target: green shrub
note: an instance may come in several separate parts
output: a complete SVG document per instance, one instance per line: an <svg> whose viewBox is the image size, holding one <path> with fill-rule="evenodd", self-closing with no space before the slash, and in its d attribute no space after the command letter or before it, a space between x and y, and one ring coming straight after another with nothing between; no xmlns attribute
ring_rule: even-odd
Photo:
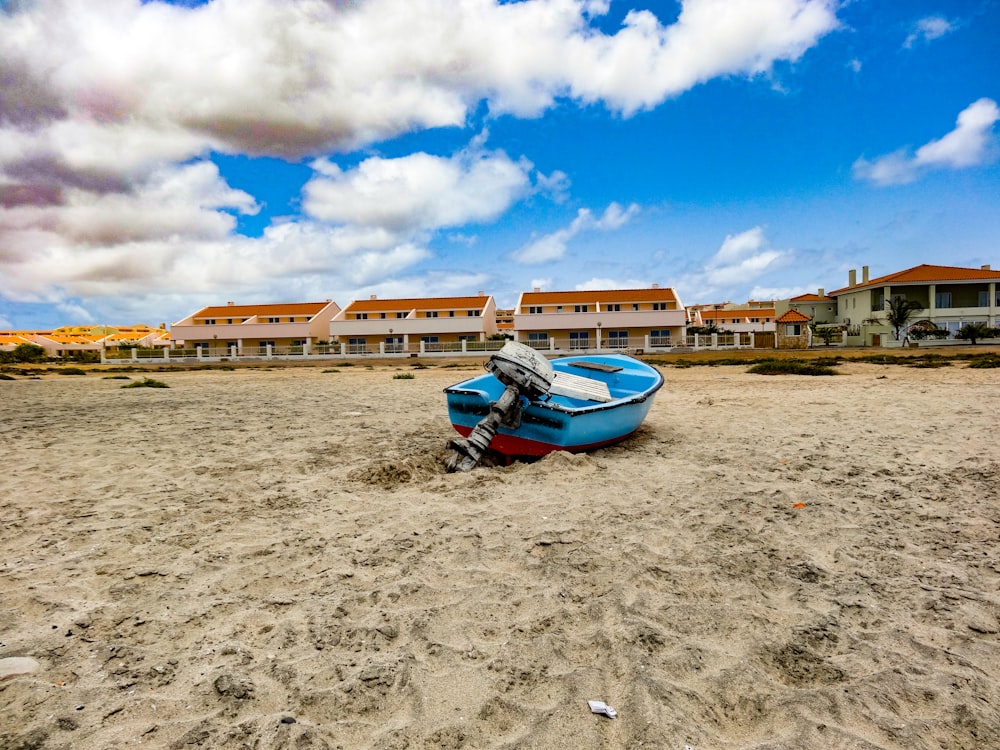
<svg viewBox="0 0 1000 750"><path fill-rule="evenodd" d="M67 367L65 368L61 368L57 370L57 373L63 375L86 375L86 371L80 368L74 367Z"/></svg>
<svg viewBox="0 0 1000 750"><path fill-rule="evenodd" d="M768 375L787 374L820 376L818 375L835 375L836 373L831 367L793 359L771 359L759 362L748 369L749 373Z"/></svg>
<svg viewBox="0 0 1000 750"><path fill-rule="evenodd" d="M983 369L988 368L1000 368L1000 355L992 354L973 357L968 364L969 368Z"/></svg>
<svg viewBox="0 0 1000 750"><path fill-rule="evenodd" d="M322 373L336 373L340 372L340 369L336 368L328 368L330 369L326 369L322 370Z"/></svg>
<svg viewBox="0 0 1000 750"><path fill-rule="evenodd" d="M121 386L121 388L137 388L141 387L158 388L168 388L169 386L165 383L145 376L142 381L137 381Z"/></svg>
<svg viewBox="0 0 1000 750"><path fill-rule="evenodd" d="M130 380L129 376L121 374L117 375L109 375L104 377L103 379L111 379L126 380Z"/></svg>
<svg viewBox="0 0 1000 750"><path fill-rule="evenodd" d="M401 372L394 374L393 379L414 379L415 375L411 372Z"/></svg>

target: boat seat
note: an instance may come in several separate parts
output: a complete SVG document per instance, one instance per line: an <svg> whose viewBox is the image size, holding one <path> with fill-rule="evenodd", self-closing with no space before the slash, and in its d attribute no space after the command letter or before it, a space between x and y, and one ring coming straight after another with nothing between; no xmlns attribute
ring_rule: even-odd
<svg viewBox="0 0 1000 750"><path fill-rule="evenodd" d="M607 402L613 400L607 384L602 381L556 370L549 393L553 395L559 395L586 401Z"/></svg>

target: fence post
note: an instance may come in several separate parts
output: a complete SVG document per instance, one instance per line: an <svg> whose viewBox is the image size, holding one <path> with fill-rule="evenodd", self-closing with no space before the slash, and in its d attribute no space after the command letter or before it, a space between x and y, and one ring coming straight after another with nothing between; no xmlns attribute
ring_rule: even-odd
<svg viewBox="0 0 1000 750"><path fill-rule="evenodd" d="M272 348L271 344L267 344L266 347L266 351L265 358L269 361L272 357Z"/></svg>
<svg viewBox="0 0 1000 750"><path fill-rule="evenodd" d="M163 347L164 361L165 361L169 362L170 358L170 354L169 347Z"/></svg>
<svg viewBox="0 0 1000 750"><path fill-rule="evenodd" d="M695 332L694 337L694 348L696 351L699 347L699 334Z"/></svg>
<svg viewBox="0 0 1000 750"><path fill-rule="evenodd" d="M385 355L385 343L386 342L383 341L379 342L379 354L383 356Z"/></svg>
<svg viewBox="0 0 1000 750"><path fill-rule="evenodd" d="M422 338L419 345L419 355L422 356L425 354L425 345L426 343Z"/></svg>

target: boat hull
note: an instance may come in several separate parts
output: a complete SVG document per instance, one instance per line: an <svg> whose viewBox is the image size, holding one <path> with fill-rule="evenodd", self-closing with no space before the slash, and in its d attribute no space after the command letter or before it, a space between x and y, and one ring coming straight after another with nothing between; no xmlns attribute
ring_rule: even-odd
<svg viewBox="0 0 1000 750"><path fill-rule="evenodd" d="M515 429L500 427L490 446L491 450L510 457L524 456L539 457L558 450L581 452L620 442L635 432L648 414L655 392L662 386L663 378L655 368L626 355L586 355L552 360L554 370L571 372L582 363L610 368L607 372L587 370L587 377L606 382L613 399L604 403L559 396L524 403L519 426ZM457 432L467 437L503 392L504 386L491 375L483 375L446 388L450 420Z"/></svg>

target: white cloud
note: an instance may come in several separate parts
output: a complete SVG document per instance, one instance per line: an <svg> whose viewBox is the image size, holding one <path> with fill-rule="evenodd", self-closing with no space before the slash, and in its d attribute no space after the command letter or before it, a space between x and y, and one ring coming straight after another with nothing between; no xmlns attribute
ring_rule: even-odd
<svg viewBox="0 0 1000 750"><path fill-rule="evenodd" d="M988 98L981 98L967 107L958 115L956 128L938 140L932 141L919 148L912 157L905 148L881 157L871 162L861 157L853 165L854 177L882 186L913 182L926 171L934 169L961 169L984 163L995 157L996 143L992 128L1000 118L1000 109L994 101Z"/></svg>
<svg viewBox="0 0 1000 750"><path fill-rule="evenodd" d="M758 226L734 235L727 235L719 249L704 265L701 270L684 278L678 285L687 290L697 290L699 296L715 294L721 290L746 285L765 273L774 271L790 261L791 252L772 248L765 235L763 228Z"/></svg>
<svg viewBox="0 0 1000 750"><path fill-rule="evenodd" d="M0 294L10 299L55 301L125 295L119 310L138 300L208 297L220 289L254 290L268 300L275 280L307 279L296 290L317 290L336 274L371 285L430 256L425 244L435 229L493 220L532 190L562 200L570 180L560 171L530 177L531 165L485 149L485 131L461 154L448 158L419 153L398 159L374 157L347 171L323 159L303 198L310 219L274 225L259 239L235 235L236 215L258 211L256 198L229 186L206 157L211 152L303 158L351 150L410 132L439 127L463 127L484 101L491 115L537 116L560 100L599 104L624 115L650 108L716 76L764 74L777 61L795 61L837 26L837 0L684 0L677 22L665 26L649 11L632 10L615 34L597 28L609 0L375 0L354 4L304 0L214 0L191 8L149 0L28 0L3 6L0 22ZM559 257L579 231L611 231L629 220L636 209L612 205L598 218L587 213L525 255L525 263Z"/></svg>
<svg viewBox="0 0 1000 750"><path fill-rule="evenodd" d="M485 152L471 150L446 158L420 153L394 159L368 158L351 171L343 172L326 160L317 161L314 166L322 176L312 179L304 188L304 209L307 214L318 220L367 226L378 226L397 231L455 226L494 220L530 189L530 163L525 160L514 162L503 151Z"/></svg>
<svg viewBox="0 0 1000 750"><path fill-rule="evenodd" d="M908 49L913 47L917 43L921 41L926 42L934 40L948 34L956 28L948 19L940 16L928 16L918 20L904 42L903 46Z"/></svg>
<svg viewBox="0 0 1000 750"><path fill-rule="evenodd" d="M647 282L633 279L625 280L618 280L610 278L603 278L595 277L574 286L574 290L579 291L606 290L617 289L631 289L648 288L652 285Z"/></svg>
<svg viewBox="0 0 1000 750"><path fill-rule="evenodd" d="M298 156L350 148L418 129L463 125L471 108L485 98L492 112L534 117L564 95L583 102L601 102L625 114L653 106L715 76L764 73L777 60L795 60L838 25L835 0L686 0L676 24L664 27L650 11L632 10L616 34L600 33L592 23L609 5L579 0L526 0L514 4L488 0L373 0L350 7L311 0L219 0L191 9L137 0L36 0L0 16L0 44L10 69L17 71L17 88L9 96L14 120L36 128L43 123L73 122L79 128L135 129L159 135L153 151L216 148L238 152ZM139 144L124 137L121 157L127 162L142 155ZM79 158L98 158L99 148Z"/></svg>
<svg viewBox="0 0 1000 750"><path fill-rule="evenodd" d="M513 253L511 257L516 262L528 265L540 264L557 260L564 256L568 242L583 231L615 231L630 221L640 210L638 205L632 203L625 209L615 202L611 202L599 218L595 218L589 209L580 209L570 225L556 231L533 240Z"/></svg>

